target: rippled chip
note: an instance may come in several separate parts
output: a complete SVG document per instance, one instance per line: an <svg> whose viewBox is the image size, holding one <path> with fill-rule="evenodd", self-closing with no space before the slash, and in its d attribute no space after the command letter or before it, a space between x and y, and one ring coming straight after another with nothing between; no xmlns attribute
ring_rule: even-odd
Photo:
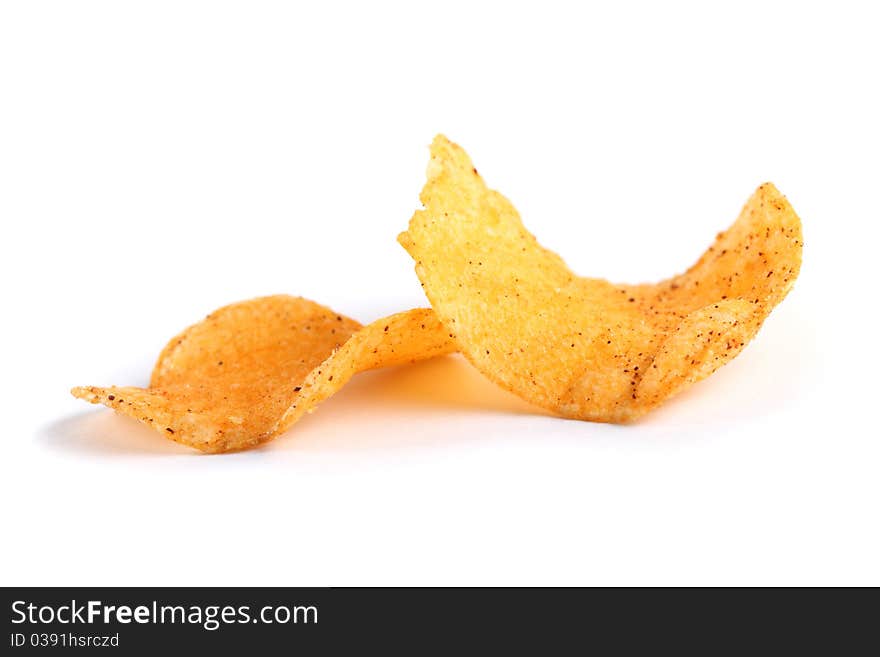
<svg viewBox="0 0 880 657"><path fill-rule="evenodd" d="M153 371L149 387L79 387L72 390L73 395L93 403L100 403L144 422L171 439L206 452L222 452L253 447L280 434L327 397L341 388L355 373L372 368L405 363L449 353L455 348L431 309L418 309L400 313L364 326L325 307L305 299L281 295L254 299L223 307L172 339L161 353Z"/></svg>
<svg viewBox="0 0 880 657"><path fill-rule="evenodd" d="M626 422L635 419L731 360L755 334L768 314L791 288L800 269L802 242L800 221L784 197L769 183L758 188L737 219L687 272L657 284L625 285L574 275L557 254L541 247L523 225L513 205L498 192L488 189L464 150L440 135L432 145L426 184L420 197L425 209L416 212L399 240L416 262L416 270L432 306L469 360L487 377L526 400L567 417L604 422Z"/></svg>

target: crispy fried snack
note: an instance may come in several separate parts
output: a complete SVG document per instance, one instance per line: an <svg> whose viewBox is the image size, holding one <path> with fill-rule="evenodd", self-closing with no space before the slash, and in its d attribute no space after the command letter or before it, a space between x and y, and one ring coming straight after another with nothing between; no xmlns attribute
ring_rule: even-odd
<svg viewBox="0 0 880 657"><path fill-rule="evenodd" d="M632 421L730 361L755 334L773 307L784 298L799 273L802 247L801 222L784 197L769 182L758 188L734 223L687 272L656 284L624 285L574 275L557 254L542 247L524 227L514 206L498 192L488 189L464 150L441 135L432 144L426 184L420 197L425 208L416 212L399 240L416 262L415 268L433 308L467 358L488 378L532 403L570 418L617 423Z"/></svg>
<svg viewBox="0 0 880 657"><path fill-rule="evenodd" d="M250 448L274 438L338 390L358 371L416 361L454 351L453 343L431 309L416 309L394 315L366 326L306 299L281 295L254 299L223 307L173 338L161 353L153 371L149 388L125 387L77 387L71 391L74 396L93 403L99 403L144 422L172 440L210 453Z"/></svg>

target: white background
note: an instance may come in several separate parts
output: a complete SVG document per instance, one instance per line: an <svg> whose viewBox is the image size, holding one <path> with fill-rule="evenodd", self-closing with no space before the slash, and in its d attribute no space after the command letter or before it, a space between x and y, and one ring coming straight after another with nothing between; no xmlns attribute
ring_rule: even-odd
<svg viewBox="0 0 880 657"><path fill-rule="evenodd" d="M880 175L880 23L868 3L732 3L725 9L675 3L483 3L329 4L309 10L290 3L154 2L4 2L0 8L0 220L2 227L3 324L0 582L4 584L182 585L499 584L880 584L876 295ZM287 434L258 451L215 457L200 456L131 421L68 396L76 384L146 384L153 359L168 338L221 304L283 291L309 297L364 321L425 303L409 257L394 239L418 204L430 140L439 131L465 146L488 183L511 198L542 243L559 251L577 272L623 281L651 281L682 270L726 227L758 184L772 179L802 216L806 244L801 278L752 344L729 366L632 428L548 418L494 387L457 357L363 375Z"/></svg>

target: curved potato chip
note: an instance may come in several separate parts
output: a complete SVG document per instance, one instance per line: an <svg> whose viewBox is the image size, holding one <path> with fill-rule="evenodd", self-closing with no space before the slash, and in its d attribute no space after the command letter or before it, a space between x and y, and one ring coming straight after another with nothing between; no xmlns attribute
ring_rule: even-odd
<svg viewBox="0 0 880 657"><path fill-rule="evenodd" d="M170 439L209 453L251 448L278 435L344 385L357 371L415 361L452 352L455 346L431 309L416 309L394 315L363 327L357 322L306 299L281 295L254 299L223 307L173 338L159 355L148 388L126 387L76 387L71 394L92 403L100 403L146 423Z"/></svg>
<svg viewBox="0 0 880 657"><path fill-rule="evenodd" d="M637 418L732 359L754 335L770 311L787 294L800 270L802 243L800 220L784 197L769 183L758 188L734 223L686 273L653 285L616 285L601 279L576 277L557 254L541 247L525 228L512 204L498 192L488 189L463 149L439 135L432 144L426 184L420 197L425 208L416 212L399 240L416 262L416 271L434 309L468 359L487 377L528 401L570 418L623 423Z"/></svg>

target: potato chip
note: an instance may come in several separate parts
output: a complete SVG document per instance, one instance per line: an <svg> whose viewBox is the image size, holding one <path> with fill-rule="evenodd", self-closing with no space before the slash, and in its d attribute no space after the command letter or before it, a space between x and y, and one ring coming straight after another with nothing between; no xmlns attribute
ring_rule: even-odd
<svg viewBox="0 0 880 657"><path fill-rule="evenodd" d="M254 299L223 307L172 339L161 353L153 371L149 387L77 387L71 394L92 403L100 403L139 420L171 439L206 452L222 452L252 447L274 438L339 389L358 371L439 356L455 349L447 333L430 309L417 309L400 313L362 327L359 323L309 300L281 295Z"/></svg>
<svg viewBox="0 0 880 657"><path fill-rule="evenodd" d="M399 240L416 262L416 271L434 309L468 359L487 377L528 401L570 418L620 423L633 420L731 360L755 334L770 311L787 294L799 272L802 247L801 222L784 197L769 183L758 188L734 223L687 272L657 284L621 285L594 278L581 278L572 273L558 255L540 246L525 228L512 204L498 192L488 189L464 150L441 135L433 141L425 186L420 197L425 208L416 212Z"/></svg>

